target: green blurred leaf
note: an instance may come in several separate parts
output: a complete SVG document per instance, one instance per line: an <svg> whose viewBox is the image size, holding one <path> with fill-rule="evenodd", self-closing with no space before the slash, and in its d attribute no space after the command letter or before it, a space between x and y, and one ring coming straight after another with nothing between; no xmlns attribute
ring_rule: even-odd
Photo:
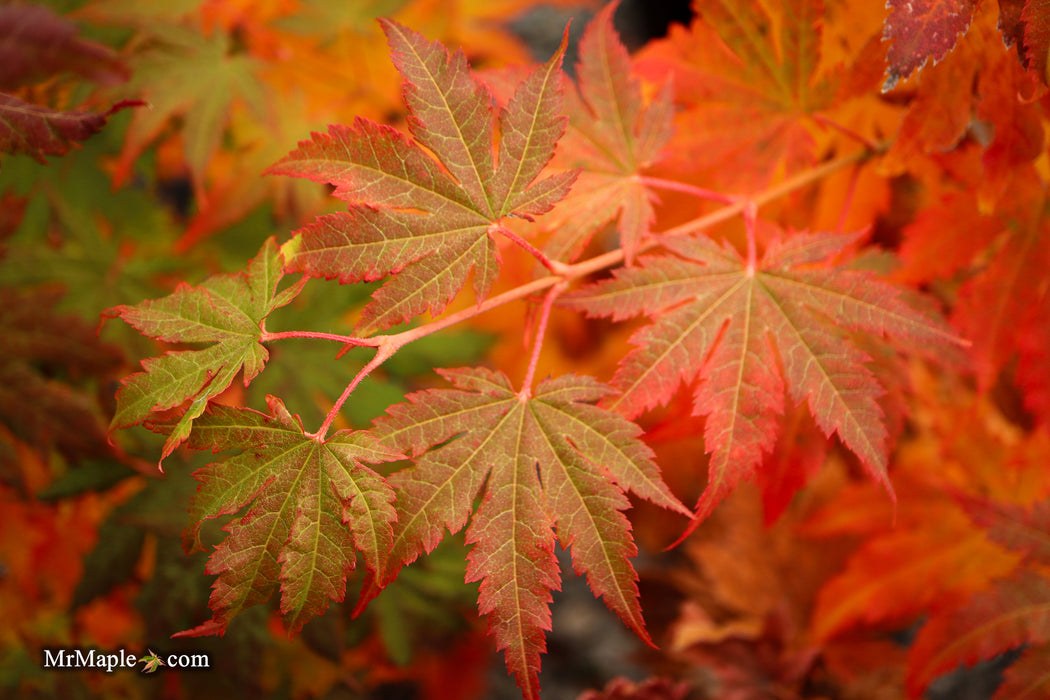
<svg viewBox="0 0 1050 700"><path fill-rule="evenodd" d="M70 469L37 494L37 498L43 501L56 501L91 491L95 492L107 490L123 480L137 474L133 469L117 462L97 460L90 460Z"/></svg>
<svg viewBox="0 0 1050 700"><path fill-rule="evenodd" d="M120 514L115 514L98 529L98 545L86 556L84 563L84 571L73 594L72 607L77 608L87 604L96 598L104 596L115 587L132 579L135 568L140 556L146 533L143 529L128 526L120 520Z"/></svg>
<svg viewBox="0 0 1050 700"><path fill-rule="evenodd" d="M473 616L472 609L478 593L478 583L465 583L467 547L462 534L444 539L433 551L402 570L398 577L387 586L366 609L374 616L380 637L391 659L398 665L405 666L410 663L415 649L426 640L438 640L462 630Z"/></svg>

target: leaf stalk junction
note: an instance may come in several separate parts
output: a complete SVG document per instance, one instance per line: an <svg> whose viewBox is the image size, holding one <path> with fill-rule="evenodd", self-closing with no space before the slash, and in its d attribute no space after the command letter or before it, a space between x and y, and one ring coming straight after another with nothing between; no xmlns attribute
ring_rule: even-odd
<svg viewBox="0 0 1050 700"><path fill-rule="evenodd" d="M536 371L551 310L557 299L574 280L623 264L626 251L621 247L576 263L569 264L549 259L545 254L500 224L489 235L501 234L534 256L551 274L485 299L476 305L443 315L424 324L397 333L365 337L310 331L263 332L261 339L264 343L289 338L311 338L344 344L340 356L352 347L373 347L377 352L347 385L313 436L322 442L347 400L362 380L407 344L475 317L511 302L544 294L529 361L521 391L527 397ZM656 178L641 178L650 187L677 191L724 203L717 209L659 233L652 234L639 245L638 253L658 247L663 239L697 233L740 214L744 218L747 234L747 268L753 275L757 258L755 231L758 208L848 167L856 165L871 157L876 151L864 149L826 161L749 196L725 195L688 184Z"/></svg>

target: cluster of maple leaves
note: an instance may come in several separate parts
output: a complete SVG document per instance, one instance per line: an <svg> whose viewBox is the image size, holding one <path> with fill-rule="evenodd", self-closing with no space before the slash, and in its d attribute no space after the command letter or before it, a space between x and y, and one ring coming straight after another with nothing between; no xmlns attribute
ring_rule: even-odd
<svg viewBox="0 0 1050 700"><path fill-rule="evenodd" d="M218 274L148 302L114 304L106 313L169 347L121 382L109 430L143 425L165 436L161 461L183 446L224 454L197 471L184 545L199 552L208 520L233 516L209 559L211 619L174 636L223 635L234 618L277 594L284 625L293 633L347 595L348 578L360 566L358 612L449 533L466 532L466 581L478 583L477 604L525 697L539 697L539 671L560 571L554 551L560 542L596 595L647 643L628 493L677 515L672 521L643 508L637 534L663 546L679 540L690 564L668 581L685 598L672 625L654 636L674 662L714 668L718 697L756 697L764 684L857 691L890 659L913 697L951 668L1024 646L998 697L1038 696L1050 686L1049 576L1050 261L1045 134L1050 17L1040 2L890 2L888 12L856 3L794 0L778 6L705 0L694 3L696 19L630 57L613 28L614 3L603 7L582 31L573 81L561 70L567 41L540 66L473 72L464 54L411 29L414 2L380 22L399 81L370 80L349 96L298 92L278 113L258 85L280 92L311 69L293 60L295 41L323 41L327 19L320 9L273 7L247 14L237 1L204 3L205 30L144 15L127 44L136 68L105 109L77 113L33 106L31 95L3 96L2 150L42 159L99 130L118 110L132 109L111 177L116 186L132 180L143 154L178 118L182 131L154 156L185 170L199 205L173 248L187 253L265 201L290 219L323 207L322 182L340 204L301 227L283 245L270 237L242 272ZM347 428L344 416L374 377L418 343L463 322L501 331L487 365L436 369L448 385L409 393L366 428ZM237 405L238 386L258 386L283 342L330 345L333 365L344 352L371 352L310 429L289 397L265 396L266 413ZM79 62L101 84L127 72L107 49L75 38L60 19L30 5L0 13L16 38L14 56L49 71ZM270 328L324 282L379 283L342 333ZM277 154L263 129L303 138L313 115L334 98L358 115ZM49 63L26 52L40 44L22 26L44 27L67 54ZM878 635L927 616L906 650ZM636 696L680 697L681 688L654 680ZM115 2L85 7L86 18L112 21ZM591 336L574 359L568 350L572 329ZM484 37L466 32L451 41L484 48ZM404 124L381 123L403 99ZM349 24L379 15L377 2ZM117 447L110 457L142 468ZM690 511L674 493L698 499Z"/></svg>

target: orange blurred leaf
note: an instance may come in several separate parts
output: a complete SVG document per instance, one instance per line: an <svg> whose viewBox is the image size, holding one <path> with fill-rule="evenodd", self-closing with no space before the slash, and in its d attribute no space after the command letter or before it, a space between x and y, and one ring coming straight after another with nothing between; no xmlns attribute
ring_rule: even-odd
<svg viewBox="0 0 1050 700"><path fill-rule="evenodd" d="M821 52L823 3L819 0L793 0L783 3L719 1L694 3L698 15L688 30L673 24L666 39L653 41L638 54L638 71L654 84L671 77L681 109L675 123L677 135L667 162L677 171L692 173L709 171L724 188L758 189L781 167L789 173L811 163L815 144L804 118L830 104L833 81L818 74Z"/></svg>

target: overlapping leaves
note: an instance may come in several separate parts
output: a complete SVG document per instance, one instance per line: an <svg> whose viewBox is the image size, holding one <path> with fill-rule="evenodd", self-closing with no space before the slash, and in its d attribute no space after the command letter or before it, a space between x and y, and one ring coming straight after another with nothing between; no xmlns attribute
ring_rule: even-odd
<svg viewBox="0 0 1050 700"><path fill-rule="evenodd" d="M706 183L714 182L725 188L747 190L769 180L779 167L791 172L812 163L815 143L804 118L829 106L833 84L826 70L818 70L822 54L822 27L823 3L815 0L794 0L782 3L724 0L696 3L697 15L689 29L672 25L667 38L651 42L638 56L637 71L654 82L673 77L676 101L682 106L675 118L676 134L674 150L668 155L668 166L690 178L704 172Z"/></svg>
<svg viewBox="0 0 1050 700"><path fill-rule="evenodd" d="M545 249L554 259L571 259L577 256L593 234L611 221L618 221L621 241L628 261L632 260L643 237L648 234L655 215L653 205L654 196L639 178L642 169L655 163L671 135L672 107L669 82L649 105L643 103L641 85L631 75L630 57L614 30L612 18L617 3L609 3L597 16L584 33L579 46L580 62L577 68L579 89L568 89L566 103L570 129L560 144L557 163L571 167L581 167L581 173L569 196L544 222L554 232Z"/></svg>
<svg viewBox="0 0 1050 700"><path fill-rule="evenodd" d="M796 403L805 402L825 435L836 434L888 491L886 430L877 398L884 392L866 365L869 358L848 336L845 330L863 330L929 352L951 352L960 342L944 323L918 312L899 299L897 290L861 272L810 267L854 243L857 235L797 234L785 242L771 245L753 270L732 247L720 247L704 236L668 239L664 245L682 257L650 256L641 258L639 268L618 270L613 277L567 297L569 307L616 320L642 314L654 316L654 322L631 338L636 347L623 361L612 382L621 393L605 403L630 417L668 401L680 383L697 379L694 413L707 416L704 441L711 456L708 485L698 504L697 515L701 519L741 481L751 478L764 453L771 452L776 442L785 386Z"/></svg>
<svg viewBox="0 0 1050 700"><path fill-rule="evenodd" d="M629 561L636 551L623 510L629 505L624 493L628 490L669 509L687 513L660 478L650 450L638 439L639 428L616 414L590 404L611 392L609 388L587 377L566 376L541 382L532 396L514 391L505 375L481 369L442 370L442 374L458 388L415 393L376 424L376 433L385 447L417 456L415 465L389 478L398 493L398 516L387 567L377 579L380 585L392 579L401 567L437 545L447 529L457 533L471 517L466 540L475 545L469 556L467 580L480 580L479 609L490 617L490 627L526 697L538 698L537 674L544 649L544 632L550 628L550 590L559 588L559 570L554 554L555 538L571 547L576 570L587 574L590 587L641 637L648 640L637 599L636 575ZM485 496L471 519L483 487Z"/></svg>
<svg viewBox="0 0 1050 700"><path fill-rule="evenodd" d="M888 67L883 92L892 89L899 81L921 67L930 59L935 63L943 58L954 47L958 37L967 30L977 4L975 0L964 0L960 2L945 2L938 0L917 0L911 3L900 0L889 0L887 7L889 11L885 26L884 38L891 42L887 57Z"/></svg>
<svg viewBox="0 0 1050 700"><path fill-rule="evenodd" d="M885 22L883 37L890 42L884 91L892 89L902 78L906 78L929 62L936 63L952 51L958 41L967 31L980 6L976 0L915 0L909 3L902 0L889 0L887 7L889 13ZM999 14L997 23L1004 44L1009 47L1017 43L1017 55L1023 67L1045 85L1050 78L1047 74L1047 50L1050 45L1050 14L1041 0L1002 0L998 4Z"/></svg>
<svg viewBox="0 0 1050 700"><path fill-rule="evenodd" d="M974 342L972 353L978 384L984 391L992 388L1005 368L1010 368L1028 410L1042 423L1050 420L1050 354L1046 340L1050 337L1050 317L1045 312L1050 286L1050 230L1043 215L1048 200L1044 187L1030 170L1017 168L1021 178L1004 197L994 215L982 215L972 197L953 195L930 207L905 230L906 238L901 252L903 280L924 282L955 277L962 280L953 316L954 324ZM958 225L965 235L948 236L945 221Z"/></svg>
<svg viewBox="0 0 1050 700"><path fill-rule="evenodd" d="M403 77L412 141L396 130L359 118L351 127L331 126L327 134L317 134L272 168L273 173L305 177L337 186L334 194L352 203L347 211L325 216L301 230L285 247L289 270L348 283L392 277L363 312L360 333L366 334L407 320L424 311L441 312L474 270L474 291L481 300L496 280L499 263L494 235L505 216L529 218L544 213L567 192L576 174L569 172L538 179L566 125L560 113L560 66L565 46L521 84L494 127L489 90L471 76L462 51L450 55L444 47L392 21L383 21L396 66Z"/></svg>
<svg viewBox="0 0 1050 700"><path fill-rule="evenodd" d="M208 347L198 350L169 351L164 355L143 361L144 371L127 377L117 395L118 405L110 427L114 429L139 424L154 412L175 408L189 402L178 424L171 430L163 450L163 456L170 454L189 434L194 420L202 414L210 400L228 388L241 370L246 385L261 371L268 357L267 351L260 342L263 322L273 310L290 302L301 287L293 286L278 293L277 287L282 277L282 258L274 239L269 239L244 273L217 275L195 288L183 283L169 296L131 306L119 306L106 312L111 316L118 316L144 334L165 342L210 343Z"/></svg>
<svg viewBox="0 0 1050 700"><path fill-rule="evenodd" d="M30 4L17 3L0 6L0 90L14 90L52 79L64 72L72 72L101 84L112 84L126 79L128 70L113 51L107 47L79 38L75 26L44 7ZM138 100L123 100L104 112L57 110L21 99L20 95L0 93L0 153L25 154L44 164L46 155L64 155L71 146L97 133L112 114L127 107L142 105Z"/></svg>
<svg viewBox="0 0 1050 700"><path fill-rule="evenodd" d="M1045 568L1050 562L1050 501L1043 500L1025 507L969 497L962 502L977 525L987 529L989 539L1024 556L1029 564L996 581L961 605L937 611L920 630L909 656L908 689L917 698L932 680L962 663L971 664L1020 647L1026 647L1023 658L1038 663L1050 647L1050 581ZM996 694L995 698L1035 697L1050 691L1050 679L1045 670L1028 663L1012 670L1010 682Z"/></svg>
<svg viewBox="0 0 1050 700"><path fill-rule="evenodd" d="M489 293L499 269L495 238L509 217L528 219L563 201L553 216L552 257L572 258L598 228L617 221L625 260L633 264L654 212L640 173L656 159L669 134L669 97L664 91L647 102L611 26L611 5L588 30L581 47L580 87L567 98L571 136L561 143L562 165L585 168L569 201L573 173L542 177L567 120L560 115L562 50L527 79L497 115L487 89L470 75L465 59L391 21L384 24L409 106L409 136L365 119L315 135L271 170L330 184L350 208L303 228L281 253L271 241L243 276L222 276L157 301L114 310L142 332L165 341L211 344L146 361L145 371L126 381L114 427L145 422L170 434L165 452L187 439L193 447L243 451L200 472L188 541L196 546L202 520L243 512L213 557L208 571L219 576L212 599L213 618L186 635L220 633L239 611L281 590L281 608L292 631L343 595L346 575L359 551L377 590L445 535L466 527L472 551L467 578L481 582L479 604L526 695L534 698L552 588L559 586L554 543L572 545L575 564L624 621L645 638L630 559L635 550L624 514L628 489L677 512L685 511L662 483L630 417L667 400L681 382L697 381L694 412L705 415L711 479L697 509L703 517L771 452L782 429L784 391L808 407L821 431L838 437L887 489L887 432L880 386L864 349L877 345L862 332L949 355L959 344L945 326L905 305L896 291L865 274L827 265L854 237L800 234L770 246L757 264L703 238L678 238L665 244L676 256L651 256L570 298L568 306L618 320L643 313L652 317L613 381L620 395L587 378L563 377L517 393L503 374L470 369L445 372L457 388L415 394L368 433L341 432L328 439L308 434L278 399L269 399L269 415L209 403L242 372L249 382L267 360L262 323L295 292L276 293L282 269L349 282L389 279L364 313L358 334L366 336L427 311L441 312L473 273L476 297ZM831 104L834 69L821 65L823 3L798 0L773 9L768 4L709 2L695 26L648 56L649 72L677 69L688 130L674 144L691 179L705 167L719 184L750 188L813 158L812 142L799 119ZM215 117L231 96L207 95L186 113L188 156L197 179L227 122ZM901 557L901 542L926 564L930 547L971 564L986 542L947 537L886 540L884 570ZM236 86L252 67L219 38L200 52L232 69L220 82ZM858 585L830 629L881 611ZM1034 232L1002 255L1029 263L1010 266L1010 281L1038 279L1025 252L1039 239ZM411 453L415 463L385 482L363 464L395 459ZM1046 355L1036 338L1017 350L1022 381ZM992 334L994 370L981 376L986 385L1005 363ZM1044 406L1045 382L1036 378L1027 397ZM1011 82L987 98L990 106L1016 91ZM1015 295L1035 310L1046 295ZM1010 134L993 118L995 144ZM149 417L168 408L182 409L173 419ZM797 483L785 478L785 502ZM926 607L910 588L911 605ZM964 125L980 138L980 123ZM998 160L1008 171L1016 156Z"/></svg>
<svg viewBox="0 0 1050 700"><path fill-rule="evenodd" d="M281 612L290 632L297 632L306 621L322 613L330 601L344 598L346 574L355 567L355 552L360 552L367 568L377 572L384 568L394 521L393 492L380 475L362 464L396 460L400 455L382 446L368 433L340 431L324 442L306 434L297 416L292 416L278 398L269 398L270 414L213 404L197 420L188 442L191 447L216 450L239 449L242 453L213 464L195 474L200 485L190 507L192 524L185 536L187 548L201 548L200 531L205 520L249 509L244 515L224 527L229 534L210 557L206 572L219 575L210 600L213 618L181 636L222 634L231 619L245 608L267 601L279 584L281 593ZM177 425L155 422L150 426L167 433Z"/></svg>
<svg viewBox="0 0 1050 700"><path fill-rule="evenodd" d="M916 364L912 373L914 432L899 446L894 463L894 480L901 494L901 506L895 512L872 492L871 484L852 484L810 517L805 529L809 535L825 538L845 536L860 543L841 572L824 583L813 611L810 635L820 643L855 635L857 626L899 627L925 618L907 654L907 687L910 697L920 697L932 681L946 671L1028 644L1022 659L1009 673L1011 680L998 691L996 698L1044 696L1048 676L1035 665L1046 653L1050 599L1046 565L1050 559L1050 502L1046 465L1050 440L1044 431L1026 433L1008 422L991 400L976 397L957 380L932 374Z"/></svg>

